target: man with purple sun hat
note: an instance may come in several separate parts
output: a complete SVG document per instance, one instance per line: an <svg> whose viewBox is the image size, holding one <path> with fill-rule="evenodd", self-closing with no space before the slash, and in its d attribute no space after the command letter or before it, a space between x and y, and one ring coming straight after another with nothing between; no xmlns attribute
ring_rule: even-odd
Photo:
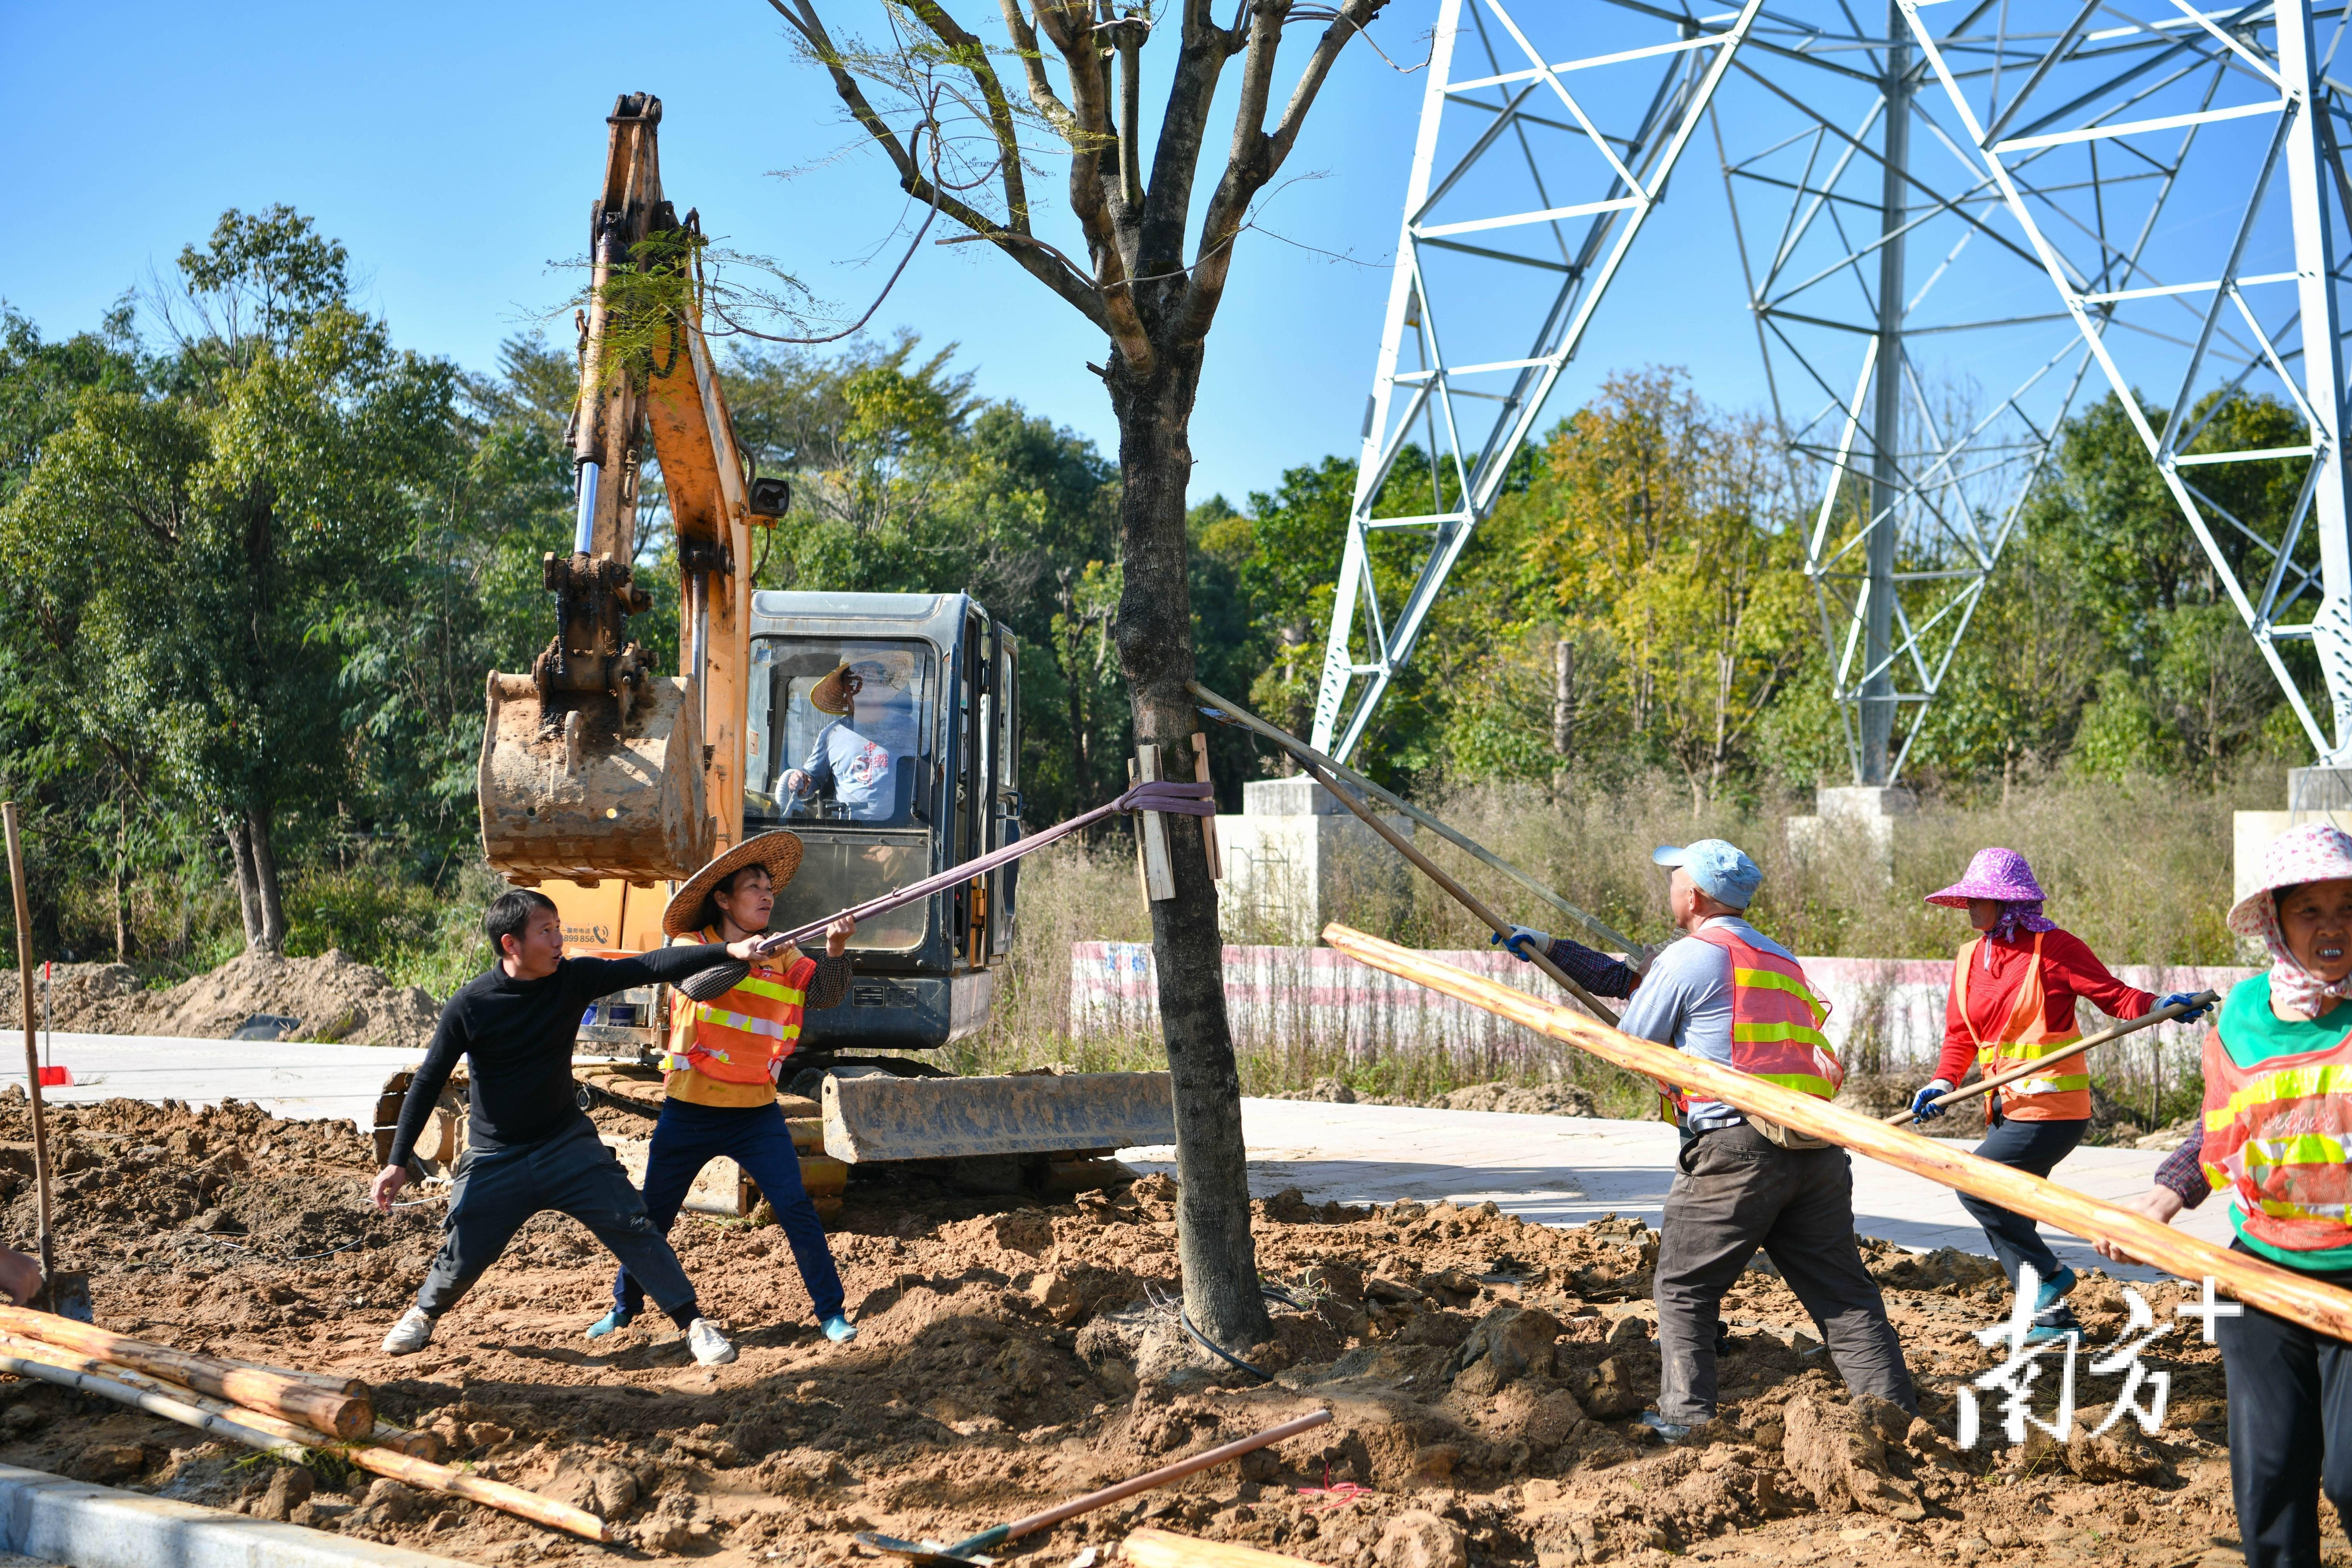
<svg viewBox="0 0 2352 1568"><path fill-rule="evenodd" d="M1973 1061L1988 1078L2054 1054L2083 1037L2076 1020L2078 997L2119 1020L2136 1019L2158 1006L2192 1000L2185 992L2159 998L2118 981L2085 944L2042 915L2045 895L2023 856L2010 848L1979 849L1959 882L1926 897L1928 904L1967 910L1976 934L1959 950L1948 998L1946 1042L1936 1078L1916 1094L1912 1110L1922 1123L1946 1113L1932 1102L1961 1082ZM2042 1178L2081 1142L2093 1110L2086 1063L2078 1056L2005 1087L1985 1100L1989 1131L1976 1154ZM2063 1299L2077 1280L2041 1237L2036 1221L1963 1193L1960 1204L1980 1224L2013 1288L2029 1264L2038 1279L2032 1340L2051 1340L2081 1331Z"/></svg>

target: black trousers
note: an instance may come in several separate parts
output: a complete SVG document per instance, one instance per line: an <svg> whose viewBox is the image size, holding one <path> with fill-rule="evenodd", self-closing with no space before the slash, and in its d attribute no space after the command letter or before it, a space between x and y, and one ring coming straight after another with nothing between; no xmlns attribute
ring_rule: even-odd
<svg viewBox="0 0 2352 1568"><path fill-rule="evenodd" d="M667 1238L649 1218L641 1196L584 1116L570 1129L536 1142L499 1148L469 1148L457 1161L442 1246L418 1294L417 1305L436 1317L453 1306L496 1261L520 1227L540 1212L559 1211L586 1226L682 1329L698 1315L694 1291Z"/></svg>
<svg viewBox="0 0 2352 1568"><path fill-rule="evenodd" d="M1717 1402L1717 1340L1722 1297L1761 1246L1806 1309L1851 1391L1876 1394L1916 1414L1916 1393L1879 1291L1862 1264L1854 1238L1850 1157L1843 1149L1787 1150L1744 1124L1692 1137L1683 1147L1665 1205L1654 1289L1663 1365L1658 1410L1665 1420L1688 1426L1714 1417Z"/></svg>
<svg viewBox="0 0 2352 1568"><path fill-rule="evenodd" d="M2344 1520L2352 1521L2352 1344L2246 1305L2240 1316L2219 1320L2216 1328L2226 1371L2230 1462L2237 1516L2247 1568L2319 1568L2323 1555L2316 1500L2323 1489ZM2313 1278L2340 1286L2352 1286L2352 1271L2310 1272Z"/></svg>
<svg viewBox="0 0 2352 1568"><path fill-rule="evenodd" d="M1974 1151L1977 1155L2001 1165L2047 1178L2055 1165L2078 1147L2088 1127L2087 1120L2029 1121L2007 1118L1998 1121ZM2039 1232L2038 1221L1963 1192L1956 1194L1964 1209L1981 1226L2007 1278L2014 1288L2022 1265L2031 1264L2043 1281L2051 1279L2063 1267Z"/></svg>

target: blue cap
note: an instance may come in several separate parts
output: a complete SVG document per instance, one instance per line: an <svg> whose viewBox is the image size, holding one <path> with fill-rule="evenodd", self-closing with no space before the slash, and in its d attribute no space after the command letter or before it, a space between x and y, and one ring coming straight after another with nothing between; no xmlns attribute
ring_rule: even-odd
<svg viewBox="0 0 2352 1568"><path fill-rule="evenodd" d="M1657 865L1685 868L1699 889L1728 908L1746 909L1760 886L1761 869L1738 847L1720 839L1704 839L1684 847L1662 846L1654 850L1653 858Z"/></svg>

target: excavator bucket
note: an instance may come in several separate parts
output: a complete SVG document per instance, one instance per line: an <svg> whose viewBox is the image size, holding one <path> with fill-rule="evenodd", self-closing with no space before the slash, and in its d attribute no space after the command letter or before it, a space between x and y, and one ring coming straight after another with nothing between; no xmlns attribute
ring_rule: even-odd
<svg viewBox="0 0 2352 1568"><path fill-rule="evenodd" d="M830 1075L824 1079L821 1102L824 1152L845 1163L1094 1151L1173 1143L1175 1136L1171 1076L1166 1072L1035 1074L971 1078L903 1078L878 1073L851 1077Z"/></svg>
<svg viewBox="0 0 2352 1568"><path fill-rule="evenodd" d="M690 679L646 675L629 685L627 700L598 692L542 694L532 676L491 673L478 781L481 831L486 858L509 880L527 886L544 880L590 884L610 877L643 886L686 877L709 858L713 828L706 811L700 701Z"/></svg>

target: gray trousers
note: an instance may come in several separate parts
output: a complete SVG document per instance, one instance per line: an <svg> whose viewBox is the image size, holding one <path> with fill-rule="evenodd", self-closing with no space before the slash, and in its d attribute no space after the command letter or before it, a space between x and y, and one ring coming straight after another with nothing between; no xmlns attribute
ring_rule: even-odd
<svg viewBox="0 0 2352 1568"><path fill-rule="evenodd" d="M457 1164L442 1245L416 1297L419 1307L437 1317L454 1305L497 1259L520 1228L538 1213L553 1209L586 1226L682 1329L698 1315L695 1293L664 1233L652 1223L641 1196L584 1115L570 1128L534 1143L467 1150Z"/></svg>
<svg viewBox="0 0 2352 1568"><path fill-rule="evenodd" d="M1691 1426L1715 1417L1717 1404L1717 1333L1723 1296L1761 1246L1807 1310L1851 1392L1878 1395L1916 1414L1916 1394L1878 1289L1861 1262L1854 1240L1850 1157L1843 1149L1786 1150L1743 1124L1699 1135L1685 1144L1666 1202L1654 1290L1663 1366L1658 1411L1664 1420Z"/></svg>

